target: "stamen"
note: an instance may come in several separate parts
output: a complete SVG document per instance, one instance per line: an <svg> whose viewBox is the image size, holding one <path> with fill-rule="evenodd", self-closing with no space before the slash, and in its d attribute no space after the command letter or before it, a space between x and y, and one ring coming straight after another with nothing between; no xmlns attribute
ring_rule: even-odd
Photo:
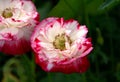
<svg viewBox="0 0 120 82"><path fill-rule="evenodd" d="M53 45L55 48L56 49L60 49L61 51L66 49L65 42L68 41L69 45L70 44L73 42L69 39L71 38L69 37L64 34L60 34L62 35L58 34L55 38L54 42L53 40ZM67 40L66 40L66 39L67 39Z"/></svg>
<svg viewBox="0 0 120 82"><path fill-rule="evenodd" d="M3 11L2 16L5 18L9 18L13 16L12 10L9 8L7 8Z"/></svg>

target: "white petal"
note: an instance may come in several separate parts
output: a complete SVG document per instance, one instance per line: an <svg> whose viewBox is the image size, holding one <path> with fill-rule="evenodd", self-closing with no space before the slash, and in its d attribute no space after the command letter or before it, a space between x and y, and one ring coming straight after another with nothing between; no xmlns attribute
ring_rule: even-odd
<svg viewBox="0 0 120 82"><path fill-rule="evenodd" d="M51 60L49 61L52 61L52 59L60 57L59 56L58 52L54 51L56 50L46 51L48 50L43 50L47 58Z"/></svg>
<svg viewBox="0 0 120 82"><path fill-rule="evenodd" d="M86 27L87 26L80 26L80 28L75 30L74 31L70 33L70 39L71 37L72 41L76 41L74 40L78 39L82 37L86 37L86 35L88 31Z"/></svg>
<svg viewBox="0 0 120 82"><path fill-rule="evenodd" d="M7 25L5 23L1 22L0 23L0 30L1 30L7 27Z"/></svg>
<svg viewBox="0 0 120 82"><path fill-rule="evenodd" d="M11 1L12 0L0 0L0 12L2 10L3 11L5 9L10 7Z"/></svg>
<svg viewBox="0 0 120 82"><path fill-rule="evenodd" d="M18 28L19 30L19 34L18 32L17 37L22 38L22 37L27 40L31 40L30 39L32 33L33 27L27 26L26 26L22 28Z"/></svg>
<svg viewBox="0 0 120 82"><path fill-rule="evenodd" d="M66 57L70 58L75 56L78 50L77 45L76 46L75 44L71 46L70 49L69 49L62 51L63 55Z"/></svg>
<svg viewBox="0 0 120 82"><path fill-rule="evenodd" d="M54 48L52 44L50 43L40 42L39 45L43 48L47 50L53 50Z"/></svg>
<svg viewBox="0 0 120 82"><path fill-rule="evenodd" d="M8 40L12 40L12 38L17 39L19 39L17 37L18 29L16 28L6 28L2 30L0 30L0 39L2 40L3 39Z"/></svg>
<svg viewBox="0 0 120 82"><path fill-rule="evenodd" d="M92 47L90 48L80 55L80 57L83 57L90 53L90 51L94 48ZM80 51L79 53L81 53Z"/></svg>
<svg viewBox="0 0 120 82"><path fill-rule="evenodd" d="M70 45L67 41L65 44L65 46L67 50L70 49Z"/></svg>
<svg viewBox="0 0 120 82"><path fill-rule="evenodd" d="M47 42L45 43L49 42L44 36L40 34L39 36L38 34L38 39L42 42Z"/></svg>
<svg viewBox="0 0 120 82"><path fill-rule="evenodd" d="M54 65L55 64L49 63L48 62L47 69L49 71L50 71Z"/></svg>
<svg viewBox="0 0 120 82"><path fill-rule="evenodd" d="M36 10L33 3L30 1L24 1L24 3L22 5L23 10L24 10L28 12L36 11Z"/></svg>
<svg viewBox="0 0 120 82"><path fill-rule="evenodd" d="M49 27L48 30L48 32L46 33L48 37L48 38L52 43L54 40L56 35L64 33L65 29L61 27L60 23L56 22L55 23L53 26L54 27Z"/></svg>
<svg viewBox="0 0 120 82"><path fill-rule="evenodd" d="M0 39L0 52L1 50L1 49L4 45L5 41L1 40ZM0 38L1 39L1 35Z"/></svg>
<svg viewBox="0 0 120 82"><path fill-rule="evenodd" d="M12 33L10 34L16 35L18 33L18 29L16 28L6 28L2 30L0 30L1 35L2 34L7 33Z"/></svg>
<svg viewBox="0 0 120 82"><path fill-rule="evenodd" d="M45 32L42 31L40 31L40 34L39 34L40 36L39 37L42 37L42 38L40 38L40 40L45 40L46 42L53 42L49 40L49 38L47 37L47 35L45 34ZM42 39L43 38L43 39Z"/></svg>
<svg viewBox="0 0 120 82"><path fill-rule="evenodd" d="M73 57L77 54L78 50L77 44L73 45L71 47L71 57Z"/></svg>
<svg viewBox="0 0 120 82"><path fill-rule="evenodd" d="M77 27L78 26L78 22L77 21L73 21L71 22L65 23L63 27L66 28L65 33L68 35L74 31Z"/></svg>

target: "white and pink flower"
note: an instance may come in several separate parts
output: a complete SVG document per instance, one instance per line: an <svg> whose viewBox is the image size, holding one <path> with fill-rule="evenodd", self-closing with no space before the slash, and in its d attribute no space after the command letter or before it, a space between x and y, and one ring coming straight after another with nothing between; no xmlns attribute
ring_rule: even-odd
<svg viewBox="0 0 120 82"><path fill-rule="evenodd" d="M38 22L39 21L39 17L38 12L37 12L35 7L31 0L0 0L0 51L5 53L7 54L11 54L13 55L18 54L22 54L29 51L31 49L30 44L30 39L32 32L34 28Z"/></svg>
<svg viewBox="0 0 120 82"><path fill-rule="evenodd" d="M72 20L66 20L66 21L62 18L48 17L50 18L45 19L37 25L37 26L32 36L31 41L31 45L35 53L36 63L42 67L42 69L48 72L57 72L70 73L77 72L81 73L86 71L87 70L89 66L89 62L87 58L87 56L91 51L93 48L91 43L91 39L86 37L88 30L85 25L78 25L80 24L76 21L71 19Z"/></svg>

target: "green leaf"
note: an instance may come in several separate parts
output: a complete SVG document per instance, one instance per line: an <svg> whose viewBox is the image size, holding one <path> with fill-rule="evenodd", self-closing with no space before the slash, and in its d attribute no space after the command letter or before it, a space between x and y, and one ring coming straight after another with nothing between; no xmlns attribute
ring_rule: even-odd
<svg viewBox="0 0 120 82"><path fill-rule="evenodd" d="M116 6L116 5L120 4L120 0L108 0L102 4L99 8L100 13L101 12L104 12L109 10Z"/></svg>
<svg viewBox="0 0 120 82"><path fill-rule="evenodd" d="M104 0L91 0L89 1L90 0L87 1L85 7L86 5L86 12L89 14L94 14L92 15L97 14L98 14L98 10L99 6L103 3Z"/></svg>
<svg viewBox="0 0 120 82"><path fill-rule="evenodd" d="M79 0L60 0L58 3L51 11L48 15L48 16L52 16L63 17L66 19L70 18L74 18L78 17L78 14L79 16L81 11L82 13L82 4L81 6L82 2Z"/></svg>

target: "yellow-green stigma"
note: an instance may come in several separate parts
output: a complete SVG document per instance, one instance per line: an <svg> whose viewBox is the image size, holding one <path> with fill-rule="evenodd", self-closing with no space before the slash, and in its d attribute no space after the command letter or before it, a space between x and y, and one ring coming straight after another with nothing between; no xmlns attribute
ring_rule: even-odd
<svg viewBox="0 0 120 82"><path fill-rule="evenodd" d="M2 16L5 18L9 18L13 16L12 10L9 8L7 8L3 11Z"/></svg>
<svg viewBox="0 0 120 82"><path fill-rule="evenodd" d="M56 49L60 49L61 51L66 49L65 43L66 41L66 38L71 45L71 41L70 38L65 36L65 34L61 34L60 36L60 34L56 36L54 41L53 44L55 48Z"/></svg>

